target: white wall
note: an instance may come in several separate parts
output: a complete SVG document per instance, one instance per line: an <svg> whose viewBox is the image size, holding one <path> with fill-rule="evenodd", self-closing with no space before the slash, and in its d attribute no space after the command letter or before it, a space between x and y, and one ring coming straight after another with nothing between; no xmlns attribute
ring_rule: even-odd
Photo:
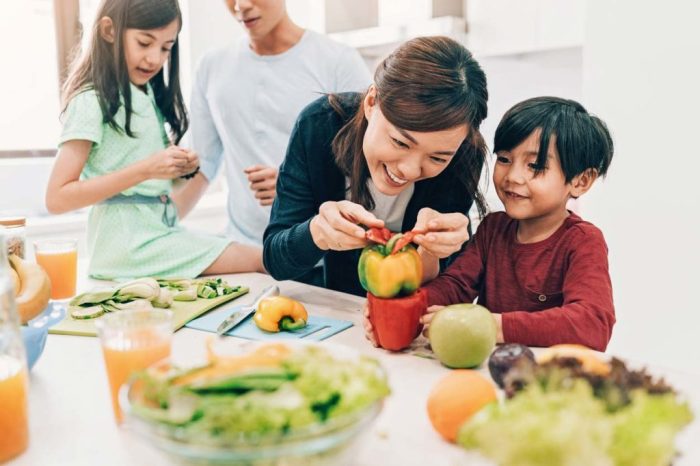
<svg viewBox="0 0 700 466"><path fill-rule="evenodd" d="M499 121L507 110L516 103L535 96L550 95L580 100L582 95L582 51L580 47L562 49L503 56L476 56L486 75L489 94L488 117L482 124L481 131L490 149L492 149L494 134ZM487 188L486 199L493 211L501 210L502 206L495 193L491 179L495 159L490 157L488 171L484 171L481 185Z"/></svg>
<svg viewBox="0 0 700 466"><path fill-rule="evenodd" d="M583 94L590 110L598 114L610 125L616 144L616 152L608 178L583 198L585 215L603 229L608 243L618 321L610 348L612 352L640 360L697 372L700 367L692 343L700 338L700 307L698 303L700 252L700 183L700 154L698 148L700 89L700 69L699 65L700 31L696 23L700 15L700 3L679 0L644 4L631 0L588 0L588 18L583 59Z"/></svg>

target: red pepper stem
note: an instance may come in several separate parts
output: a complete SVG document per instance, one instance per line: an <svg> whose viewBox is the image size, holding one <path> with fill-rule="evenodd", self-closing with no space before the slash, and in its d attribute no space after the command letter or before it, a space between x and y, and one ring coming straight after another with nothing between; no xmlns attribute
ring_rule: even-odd
<svg viewBox="0 0 700 466"><path fill-rule="evenodd" d="M303 318L294 319L288 316L284 316L279 322L279 326L281 330L290 331L297 330L302 328L306 326L306 322Z"/></svg>

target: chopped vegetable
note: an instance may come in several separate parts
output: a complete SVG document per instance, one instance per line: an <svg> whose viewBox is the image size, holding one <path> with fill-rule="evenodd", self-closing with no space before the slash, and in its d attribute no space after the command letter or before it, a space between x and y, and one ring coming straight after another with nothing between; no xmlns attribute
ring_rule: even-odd
<svg viewBox="0 0 700 466"><path fill-rule="evenodd" d="M91 319L96 318L104 314L105 311L103 307L99 305L87 307L77 307L71 311L71 316L75 319Z"/></svg>
<svg viewBox="0 0 700 466"><path fill-rule="evenodd" d="M168 288L160 288L158 296L152 300L152 306L160 308L168 308L172 305L173 301L173 296L171 292Z"/></svg>
<svg viewBox="0 0 700 466"><path fill-rule="evenodd" d="M254 316L254 321L259 328L269 332L273 332L298 330L306 326L308 319L308 313L301 303L293 299L282 296L274 296L263 299L259 304Z"/></svg>
<svg viewBox="0 0 700 466"><path fill-rule="evenodd" d="M183 290L177 291L173 294L173 301L195 301L197 298L197 291L195 287L191 287Z"/></svg>
<svg viewBox="0 0 700 466"><path fill-rule="evenodd" d="M386 245L387 241L392 237L393 233L389 229L385 228L371 228L366 231L366 238L369 240L379 244Z"/></svg>
<svg viewBox="0 0 700 466"><path fill-rule="evenodd" d="M232 287L221 278L185 279L166 280L147 277L120 284L110 288L103 288L80 294L72 299L69 303L70 315L76 319L89 319L99 317L105 312L115 312L128 309L153 309L153 307L166 308L171 307L174 301L194 301L199 297L209 299L234 293L241 287ZM102 309L101 313L94 308L98 306ZM87 307L92 310L86 312Z"/></svg>
<svg viewBox="0 0 700 466"><path fill-rule="evenodd" d="M358 275L363 288L377 297L384 298L390 298L408 295L414 292L420 285L422 278L422 264L421 259L414 247L408 243L399 251L395 251L395 247L400 241L402 234L395 234L385 245L377 244L366 247L361 254L358 266Z"/></svg>
<svg viewBox="0 0 700 466"><path fill-rule="evenodd" d="M324 348L312 346L292 350L285 344L272 344L259 347L256 351L244 356L213 356L208 365L178 374L172 370L166 371L149 370L139 375L148 388L141 400L134 400L134 413L155 422L180 425L184 436L195 436L201 434L218 438L230 437L237 438L242 434L287 433L296 428L306 426L358 411L387 396L389 392L385 376L375 360L363 357L351 360L338 360Z"/></svg>

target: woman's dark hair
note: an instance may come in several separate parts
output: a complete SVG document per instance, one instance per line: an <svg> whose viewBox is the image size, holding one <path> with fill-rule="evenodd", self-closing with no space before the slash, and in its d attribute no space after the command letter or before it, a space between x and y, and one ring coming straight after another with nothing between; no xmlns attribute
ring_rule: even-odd
<svg viewBox="0 0 700 466"><path fill-rule="evenodd" d="M104 122L117 131L124 132L130 137L134 137L130 126L132 110L130 82L125 59L123 35L126 29L136 29L149 30L165 27L176 19L182 27L182 16L177 0L103 0L99 8L88 48L75 62L63 89L63 99L64 111L70 100L85 89L94 88L104 117ZM188 120L179 82L179 47L177 38L171 49L167 65L167 76L165 76L165 65L150 81L156 103L169 127L173 141L177 144L188 128ZM101 36L99 20L105 16L111 18L114 29L115 40L112 44ZM120 95L125 109L125 121L123 129L115 120L115 116L121 104Z"/></svg>
<svg viewBox="0 0 700 466"><path fill-rule="evenodd" d="M556 147L567 184L576 176L590 169L594 169L600 177L605 175L611 162L614 150L612 138L605 123L597 117L592 115L578 102L562 98L545 96L528 99L517 104L507 111L500 122L495 133L494 152L513 150L536 130L540 130L540 140L537 158L535 176L544 170L551 136L556 136Z"/></svg>
<svg viewBox="0 0 700 466"><path fill-rule="evenodd" d="M394 126L409 131L426 132L450 129L464 124L468 124L468 134L445 172L463 184L467 192L476 203L480 216L486 213L486 203L478 187L481 172L487 153L486 145L479 131L479 126L486 116L488 95L485 74L470 52L454 40L439 36L415 38L404 43L379 65L374 76L378 106L386 119ZM352 181L350 185L351 200L369 209L374 208L374 201L365 182L370 175L362 147L367 124L361 104L357 112L342 128L335 137L332 144L337 164ZM338 113L344 114L335 96L331 95L328 99Z"/></svg>

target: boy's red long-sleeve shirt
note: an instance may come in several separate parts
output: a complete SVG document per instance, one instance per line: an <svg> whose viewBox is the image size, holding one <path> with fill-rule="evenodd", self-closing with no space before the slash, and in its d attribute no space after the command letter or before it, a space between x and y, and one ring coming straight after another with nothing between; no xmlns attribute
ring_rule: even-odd
<svg viewBox="0 0 700 466"><path fill-rule="evenodd" d="M492 312L502 314L502 325L504 340L534 346L549 346L562 343L578 343L603 352L610 339L615 319L611 283L608 270L607 247L601 231L572 212L560 228L548 238L538 243L521 244L516 241L517 222L500 211L487 216L480 225L471 243L445 272L426 285L429 304L451 304L477 301Z"/></svg>

